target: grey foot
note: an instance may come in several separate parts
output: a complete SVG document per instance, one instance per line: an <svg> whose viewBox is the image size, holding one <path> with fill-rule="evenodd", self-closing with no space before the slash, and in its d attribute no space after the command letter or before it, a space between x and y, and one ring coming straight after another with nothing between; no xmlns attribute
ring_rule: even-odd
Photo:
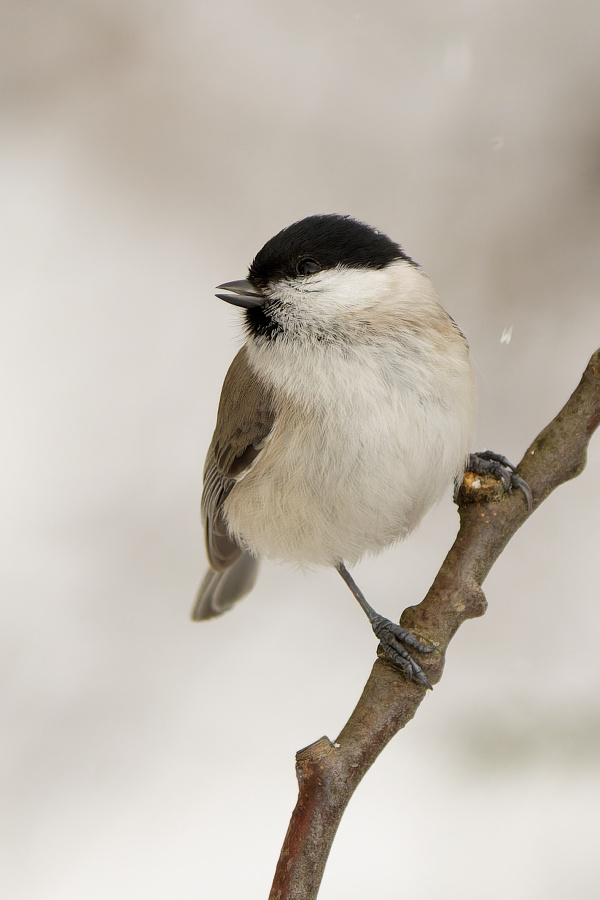
<svg viewBox="0 0 600 900"><path fill-rule="evenodd" d="M501 481L505 490L509 493L514 489L521 490L525 497L529 512L533 506L533 498L531 490L527 482L518 475L515 468L506 457L491 451L483 451L479 453L470 454L465 470L483 476L491 476Z"/></svg>
<svg viewBox="0 0 600 900"><path fill-rule="evenodd" d="M404 629L399 625L378 614L371 621L373 630L380 642L381 648L386 657L392 664L401 669L408 678L417 682L427 688L432 690L432 686L424 672L405 647L409 647L420 653L432 653L434 648L417 640L412 633Z"/></svg>

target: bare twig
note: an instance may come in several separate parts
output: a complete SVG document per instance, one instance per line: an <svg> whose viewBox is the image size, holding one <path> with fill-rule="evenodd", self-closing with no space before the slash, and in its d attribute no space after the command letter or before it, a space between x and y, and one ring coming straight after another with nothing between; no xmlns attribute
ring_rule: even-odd
<svg viewBox="0 0 600 900"><path fill-rule="evenodd" d="M280 856L269 900L315 900L332 843L344 810L361 779L391 738L412 718L425 694L424 688L406 680L400 672L382 659L377 659L356 708L334 744L325 736L297 754L296 761L299 794ZM516 531L531 514L520 491L502 495L502 489L497 481L483 480L466 473L459 495L460 530L426 598L417 606L405 609L400 623L436 646L437 651L422 661L430 682L435 683L441 678L447 645L464 620L482 615L488 606L481 587L490 569ZM534 494L533 511L561 484L579 475L585 466L587 445L600 420L600 349L592 356L580 383L562 410L531 444L518 468Z"/></svg>

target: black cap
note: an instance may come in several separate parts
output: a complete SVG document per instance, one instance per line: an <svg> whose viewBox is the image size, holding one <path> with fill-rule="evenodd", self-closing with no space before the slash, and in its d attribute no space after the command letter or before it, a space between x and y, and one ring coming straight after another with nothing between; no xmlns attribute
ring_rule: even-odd
<svg viewBox="0 0 600 900"><path fill-rule="evenodd" d="M256 256L250 267L249 279L256 284L264 284L284 278L293 278L298 276L297 264L306 259L315 260L321 269L330 269L340 265L351 268L366 268L381 269L396 260L403 259L413 263L400 246L384 234L348 216L329 214L311 216L297 222L284 229L268 241Z"/></svg>

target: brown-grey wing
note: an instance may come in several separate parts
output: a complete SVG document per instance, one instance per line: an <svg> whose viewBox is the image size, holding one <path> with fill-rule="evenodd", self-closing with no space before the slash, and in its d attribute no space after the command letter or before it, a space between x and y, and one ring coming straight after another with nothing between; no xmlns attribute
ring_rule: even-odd
<svg viewBox="0 0 600 900"><path fill-rule="evenodd" d="M219 405L216 427L205 463L202 507L208 556L211 566L218 571L222 570L232 564L242 551L228 534L222 506L236 484L256 462L275 424L275 412L270 390L262 384L248 363L245 346L236 355L225 377Z"/></svg>
<svg viewBox="0 0 600 900"><path fill-rule="evenodd" d="M192 613L192 620L199 621L215 617L228 610L251 590L256 580L258 569L258 560L242 550L228 533L222 510L223 504L231 489L235 486L236 479L224 477L208 456L202 503L207 551L209 558L210 566L198 589Z"/></svg>
<svg viewBox="0 0 600 900"><path fill-rule="evenodd" d="M229 536L223 514L223 505L235 483L236 479L228 477L220 472L215 462L207 460L207 467L205 471L201 508L205 532L205 537L207 553L211 567L217 571L222 571L232 565L242 552L236 542Z"/></svg>
<svg viewBox="0 0 600 900"><path fill-rule="evenodd" d="M194 618L205 618L223 611L251 589L256 573L256 564L238 545L228 532L223 510L224 503L236 484L256 462L275 424L275 412L270 391L260 382L247 362L246 349L242 348L233 361L224 382L217 419L217 424L205 464L202 509L207 551L212 573L208 573L201 586ZM218 611L210 598L218 582L221 596ZM216 574L226 572L235 567L226 580L216 581ZM222 590L228 581L230 586L227 591ZM205 611L199 616L200 607Z"/></svg>

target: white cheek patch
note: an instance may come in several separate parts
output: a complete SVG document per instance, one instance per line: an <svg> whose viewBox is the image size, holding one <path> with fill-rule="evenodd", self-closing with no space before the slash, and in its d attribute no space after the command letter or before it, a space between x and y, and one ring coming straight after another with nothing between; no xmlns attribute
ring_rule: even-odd
<svg viewBox="0 0 600 900"><path fill-rule="evenodd" d="M282 281L272 286L270 295L281 302L282 306L276 317L283 323L292 319L302 320L306 325L315 324L330 325L335 319L339 322L344 313L358 312L379 305L413 303L423 299L424 295L433 293L429 279L420 269L403 260L382 269L337 267L319 272L300 280Z"/></svg>
<svg viewBox="0 0 600 900"><path fill-rule="evenodd" d="M283 303L293 305L300 313L308 315L318 313L325 316L338 314L345 311L359 310L388 290L387 280L385 270L363 269L353 269L339 266L334 269L325 270L297 281L282 281L273 286L272 295Z"/></svg>
<svg viewBox="0 0 600 900"><path fill-rule="evenodd" d="M313 299L318 294L318 300L334 312L358 310L378 299L389 291L389 281L385 270L369 269L352 269L339 266L334 269L326 270L316 274L307 279L307 291Z"/></svg>

